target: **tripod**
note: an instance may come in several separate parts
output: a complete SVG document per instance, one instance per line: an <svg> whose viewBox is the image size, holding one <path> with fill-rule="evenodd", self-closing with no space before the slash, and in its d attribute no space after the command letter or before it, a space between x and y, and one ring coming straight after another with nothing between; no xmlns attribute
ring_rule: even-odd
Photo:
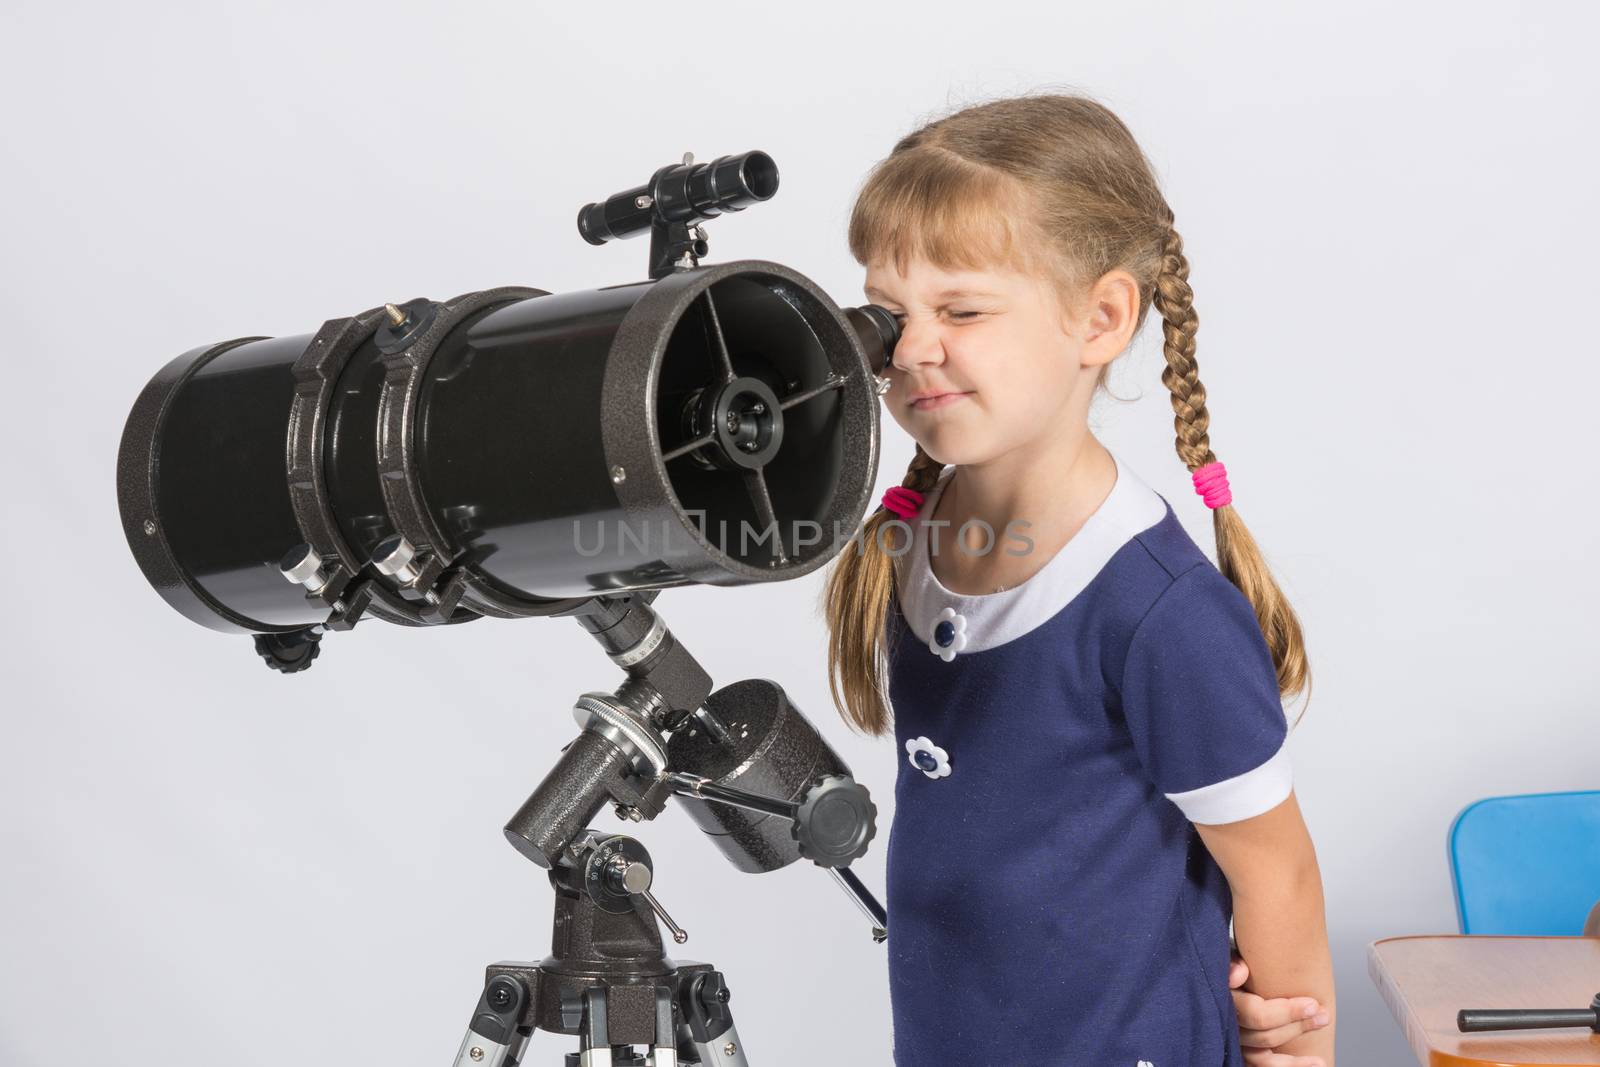
<svg viewBox="0 0 1600 1067"><path fill-rule="evenodd" d="M655 592L594 599L571 611L630 675L614 694L585 693L573 708L582 731L504 830L509 842L547 871L555 896L551 954L538 963L501 961L487 967L484 987L455 1060L456 1067L514 1067L535 1030L578 1035L580 1050L565 1056L566 1067L748 1067L728 1004L732 995L721 972L708 963L667 958L656 919L667 925L679 945L688 938L652 895L653 865L644 844L629 835L601 833L586 825L608 801L622 818L636 822L653 819L675 794L735 865L746 871L771 870L803 857L825 867L870 920L875 941L886 938L885 911L847 866L864 852L875 831L875 809L866 791L774 683L750 679L710 694L710 680L649 606ZM731 780L763 786L758 792L727 784Z"/></svg>

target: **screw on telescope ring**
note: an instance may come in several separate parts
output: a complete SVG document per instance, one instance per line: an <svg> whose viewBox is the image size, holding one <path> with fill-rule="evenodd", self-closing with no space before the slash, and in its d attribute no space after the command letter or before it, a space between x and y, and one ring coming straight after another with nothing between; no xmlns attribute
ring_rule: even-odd
<svg viewBox="0 0 1600 1067"><path fill-rule="evenodd" d="M799 844L801 855L824 867L844 866L863 855L875 834L876 809L865 787L844 775L826 775L816 780L799 805L790 833Z"/></svg>
<svg viewBox="0 0 1600 1067"><path fill-rule="evenodd" d="M586 603L592 598L531 599L519 597L489 583L472 567L472 561L436 521L421 488L415 454L416 409L430 363L441 342L469 316L511 303L549 295L546 291L520 286L507 286L462 294L436 306L433 320L403 349L383 356L384 376L377 416L377 462L384 505L394 531L404 537L419 554L427 550L445 565L440 581L458 583L460 607L481 614L504 618L539 617L565 613Z"/></svg>
<svg viewBox="0 0 1600 1067"><path fill-rule="evenodd" d="M417 298L394 307L394 312L389 312L390 304L384 307L385 315L375 334L375 346L386 355L395 353L407 347L427 330L437 313L439 305L426 298ZM397 314L400 321L395 321Z"/></svg>
<svg viewBox="0 0 1600 1067"><path fill-rule="evenodd" d="M363 587L370 591L367 611L385 621L408 626L427 625L419 608L383 583L361 574L365 564L342 534L331 508L324 457L325 431L330 405L339 379L353 354L389 319L381 305L351 317L326 321L292 369L297 385L291 408L288 450L288 489L294 517L306 542L321 558L335 562L354 578L341 593L348 599L367 600L354 594ZM456 611L445 620L454 623L478 618L478 612Z"/></svg>

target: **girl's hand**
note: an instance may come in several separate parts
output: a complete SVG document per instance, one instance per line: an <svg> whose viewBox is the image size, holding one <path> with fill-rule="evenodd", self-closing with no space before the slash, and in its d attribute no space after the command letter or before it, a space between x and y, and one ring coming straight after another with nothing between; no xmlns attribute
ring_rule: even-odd
<svg viewBox="0 0 1600 1067"><path fill-rule="evenodd" d="M1305 997L1266 999L1241 989L1249 976L1248 967L1239 956L1233 955L1228 982L1234 999L1245 1063L1251 1067L1325 1067L1321 1059L1314 1057L1300 1057L1276 1053L1271 1050L1301 1034L1326 1026L1328 1020L1315 998Z"/></svg>

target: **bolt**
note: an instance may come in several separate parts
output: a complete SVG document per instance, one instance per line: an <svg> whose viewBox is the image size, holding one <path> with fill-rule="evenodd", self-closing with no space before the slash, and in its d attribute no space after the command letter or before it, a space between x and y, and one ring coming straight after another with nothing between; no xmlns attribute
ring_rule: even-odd
<svg viewBox="0 0 1600 1067"><path fill-rule="evenodd" d="M648 195L641 195L635 199L635 206L640 209L646 209L652 206L654 202L652 197Z"/></svg>
<svg viewBox="0 0 1600 1067"><path fill-rule="evenodd" d="M395 533L375 547L372 563L380 574L395 577L402 585L408 585L421 575L420 569L413 564L416 554L415 548L401 535Z"/></svg>
<svg viewBox="0 0 1600 1067"><path fill-rule="evenodd" d="M491 1007L503 1011L512 1005L515 999L514 993L511 987L503 981L490 986L488 999Z"/></svg>
<svg viewBox="0 0 1600 1067"><path fill-rule="evenodd" d="M404 311L392 303L386 303L385 308L392 325L398 327L405 323L407 316Z"/></svg>
<svg viewBox="0 0 1600 1067"><path fill-rule="evenodd" d="M731 991L725 987L718 989L716 995L716 999L722 1003L727 1003L730 999L731 995Z"/></svg>
<svg viewBox="0 0 1600 1067"><path fill-rule="evenodd" d="M723 1046L723 1051L726 1056L732 1057L736 1053L737 1049L735 1043L729 1042Z"/></svg>
<svg viewBox="0 0 1600 1067"><path fill-rule="evenodd" d="M625 481L626 473L624 466L616 465L611 468L611 478L614 484L621 484Z"/></svg>
<svg viewBox="0 0 1600 1067"><path fill-rule="evenodd" d="M312 547L306 544L300 544L293 547L285 556L280 565L280 571L288 581L302 585L315 595L325 586L327 577L323 569L322 560Z"/></svg>
<svg viewBox="0 0 1600 1067"><path fill-rule="evenodd" d="M484 1052L482 1048L474 1046L470 1049L469 1054L470 1058L474 1061L481 1061L484 1057Z"/></svg>
<svg viewBox="0 0 1600 1067"><path fill-rule="evenodd" d="M143 524L143 529L146 535L152 536L156 533L157 527L155 522L151 519L146 519Z"/></svg>

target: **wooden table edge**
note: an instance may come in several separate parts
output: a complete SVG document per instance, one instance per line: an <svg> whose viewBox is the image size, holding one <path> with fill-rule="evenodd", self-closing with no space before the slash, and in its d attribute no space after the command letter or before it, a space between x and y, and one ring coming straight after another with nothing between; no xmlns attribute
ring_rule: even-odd
<svg viewBox="0 0 1600 1067"><path fill-rule="evenodd" d="M1524 1067L1528 1066L1497 1059L1486 1060L1473 1057L1463 1058L1452 1053L1440 1052L1426 1044L1426 1029L1410 1009L1408 1004L1390 984L1384 981L1379 963L1378 947L1386 943L1410 940L1472 939L1573 941L1572 936L1431 934L1427 935L1403 935L1377 939L1369 943L1367 955L1368 974L1404 1035L1418 1063L1433 1067ZM1553 1064L1540 1064L1538 1067L1592 1067L1587 1064ZM1400 1009L1391 997L1399 997ZM1415 1040L1420 1037L1423 1042L1420 1049Z"/></svg>

